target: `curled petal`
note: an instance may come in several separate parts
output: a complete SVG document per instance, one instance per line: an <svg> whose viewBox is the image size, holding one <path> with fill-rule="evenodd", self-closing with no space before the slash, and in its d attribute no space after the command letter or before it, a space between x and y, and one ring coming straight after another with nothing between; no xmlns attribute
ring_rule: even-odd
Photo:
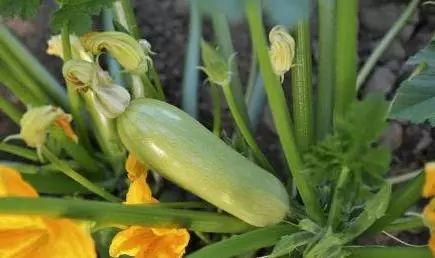
<svg viewBox="0 0 435 258"><path fill-rule="evenodd" d="M295 54L295 42L291 35L287 31L284 26L280 25L273 27L269 34L269 38L270 44L269 54L273 70L276 75L280 76L282 80L285 73L289 71L292 65Z"/></svg>
<svg viewBox="0 0 435 258"><path fill-rule="evenodd" d="M144 167L146 166L138 160L135 154L129 153L125 166L125 168L127 172L128 178L132 181L136 180L138 178L144 174L146 175L148 168Z"/></svg>
<svg viewBox="0 0 435 258"><path fill-rule="evenodd" d="M150 58L136 39L125 33L112 31L110 32L92 32L81 37L81 41L85 49L95 55L99 54L104 51L108 51L126 70L133 73L142 74L148 70L148 63Z"/></svg>
<svg viewBox="0 0 435 258"><path fill-rule="evenodd" d="M126 200L126 204L144 204L157 203L158 201L152 197L152 193L150 188L148 184L146 182L146 174L142 174L142 175L131 183L128 190Z"/></svg>

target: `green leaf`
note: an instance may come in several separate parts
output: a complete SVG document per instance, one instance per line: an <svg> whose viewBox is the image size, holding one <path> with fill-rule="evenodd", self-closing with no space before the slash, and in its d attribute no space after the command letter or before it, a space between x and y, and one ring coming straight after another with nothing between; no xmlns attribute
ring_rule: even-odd
<svg viewBox="0 0 435 258"><path fill-rule="evenodd" d="M289 255L291 256L294 251L299 247L305 246L306 245L313 240L314 235L312 233L305 231L301 232L299 232L289 235L283 236L280 240L275 246L271 254L266 257L271 258L273 258L280 257L284 255Z"/></svg>
<svg viewBox="0 0 435 258"><path fill-rule="evenodd" d="M100 13L103 8L109 8L115 0L80 0L76 1L72 0L62 0L64 1L59 1L61 5L59 9L54 13L51 19L51 25L53 29L57 32L59 32L65 24L69 24L69 29L71 33L82 34L89 31L91 29L92 21L91 17Z"/></svg>
<svg viewBox="0 0 435 258"><path fill-rule="evenodd" d="M298 230L295 226L287 225L275 225L252 231L239 235L235 235L229 238L207 246L190 254L185 258L201 258L205 257L210 258L229 258L244 254L248 252L273 245L283 236L294 233Z"/></svg>
<svg viewBox="0 0 435 258"><path fill-rule="evenodd" d="M38 10L42 2L42 0L0 0L0 16L7 17L17 17L17 16L24 19L28 19L34 16Z"/></svg>
<svg viewBox="0 0 435 258"><path fill-rule="evenodd" d="M352 221L348 225L346 229L339 233L339 238L343 240L344 243L347 243L351 241L368 229L375 221L384 216L389 204L392 188L390 183L385 183L381 189L368 200L365 204L364 210Z"/></svg>
<svg viewBox="0 0 435 258"><path fill-rule="evenodd" d="M350 253L343 249L343 240L339 236L335 234L330 230L328 230L315 245L312 246L304 255L305 258L340 258L347 257Z"/></svg>
<svg viewBox="0 0 435 258"><path fill-rule="evenodd" d="M435 77L435 40L432 39L431 43L426 47L408 60L408 64L413 65L419 65L417 68L415 73L407 80L402 83L393 101L389 116L390 118L400 120L406 120L415 123L420 123L428 121L433 125L435 125L435 89L434 85Z"/></svg>

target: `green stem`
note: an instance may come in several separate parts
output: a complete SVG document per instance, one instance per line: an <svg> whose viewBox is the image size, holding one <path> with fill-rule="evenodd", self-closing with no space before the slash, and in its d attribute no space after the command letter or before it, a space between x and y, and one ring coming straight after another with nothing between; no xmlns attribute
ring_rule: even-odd
<svg viewBox="0 0 435 258"><path fill-rule="evenodd" d="M0 96L0 110L1 110L13 121L17 124L19 124L21 117L23 114L24 113L20 110L14 105L7 100L6 97L2 96ZM0 80L1 82L1 78Z"/></svg>
<svg viewBox="0 0 435 258"><path fill-rule="evenodd" d="M140 36L139 30L131 3L131 0L121 0L116 3L115 2L115 7L117 14L121 24L125 27L134 38L138 39ZM116 6L120 4L122 9L123 14L118 13L122 11Z"/></svg>
<svg viewBox="0 0 435 258"><path fill-rule="evenodd" d="M213 109L213 133L218 137L220 137L222 126L222 121L221 100L221 96L220 91L217 85L211 83L210 88L210 93L212 101Z"/></svg>
<svg viewBox="0 0 435 258"><path fill-rule="evenodd" d="M397 247L375 246L366 246L364 247L349 247L345 249L351 252L350 258L374 258L372 257L381 258L409 258L413 257L417 258L432 258L432 255L430 251L427 247Z"/></svg>
<svg viewBox="0 0 435 258"><path fill-rule="evenodd" d="M120 199L113 195L107 192L84 177L77 172L72 169L68 164L63 161L59 159L44 146L42 148L42 152L45 157L63 173L90 191L110 202L119 202Z"/></svg>
<svg viewBox="0 0 435 258"><path fill-rule="evenodd" d="M297 24L295 36L296 44L295 66L291 69L292 77L292 98L295 133L299 149L302 152L307 151L313 142L313 126L312 97L312 68L311 53L310 30L310 23L307 21L302 21Z"/></svg>
<svg viewBox="0 0 435 258"><path fill-rule="evenodd" d="M71 113L73 117L76 127L79 140L88 150L92 150L91 144L89 138L85 120L82 112L81 105L81 100L79 95L77 91L67 83L67 93L71 108ZM72 57L69 28L67 22L63 27L61 31L62 46L63 52L63 57L64 63L70 60Z"/></svg>
<svg viewBox="0 0 435 258"><path fill-rule="evenodd" d="M18 61L11 51L8 50L4 45L5 44L0 44L0 58L4 64L11 72L10 76L14 77L18 81L22 84L25 89L33 96L33 98L37 99L39 103L47 104L54 103L45 92L41 90L41 88L35 79L31 77L31 76L26 70Z"/></svg>
<svg viewBox="0 0 435 258"><path fill-rule="evenodd" d="M121 142L118 135L116 130L116 126L114 120L109 119L97 111L95 105L94 94L89 91L83 95L90 118L92 122L92 126L95 130L95 135L101 149L104 154L104 158L108 161L114 171L119 174L122 170L126 154L126 151Z"/></svg>
<svg viewBox="0 0 435 258"><path fill-rule="evenodd" d="M297 147L292 127L292 123L286 102L285 96L278 77L273 72L269 57L266 39L263 25L260 1L256 0L246 1L246 11L253 45L258 61L261 73L264 80L267 95L272 114L288 165L289 165L295 183L305 205L308 214L315 222L322 223L324 220L324 216L314 189L309 183L302 173L303 167L302 161L299 153Z"/></svg>
<svg viewBox="0 0 435 258"><path fill-rule="evenodd" d="M335 88L335 93L334 120L336 120L344 115L356 97L356 89L357 59L358 9L358 0L337 0L336 15L337 20L336 29L335 62L336 83Z"/></svg>
<svg viewBox="0 0 435 258"><path fill-rule="evenodd" d="M319 66L317 98L316 113L317 117L316 122L316 130L317 140L320 141L332 130L333 108L333 102L335 78L335 33L336 11L335 9L337 0L318 0L318 4L319 20L318 24L319 28Z"/></svg>
<svg viewBox="0 0 435 258"><path fill-rule="evenodd" d="M230 233L238 233L247 231L252 229L253 227L233 217L222 215L216 213L165 208L160 208L159 204L141 205L127 205L115 203L69 199L43 198L27 198L11 197L9 198L0 198L0 211L1 213L46 215L76 219L94 221L100 225L108 226L125 225L136 225L152 227L182 227L201 232Z"/></svg>
<svg viewBox="0 0 435 258"><path fill-rule="evenodd" d="M336 230L338 223L342 222L341 214L342 216L342 210L345 204L345 203L342 202L347 198L344 197L346 193L345 194L347 184L348 184L350 177L350 171L347 167L343 167L341 172L336 185L334 192L328 219L328 226L332 228L332 230Z"/></svg>
<svg viewBox="0 0 435 258"><path fill-rule="evenodd" d="M245 121L249 121L246 104L244 100L244 97L242 85L239 74L238 69L237 61L236 57L232 57L235 53L231 38L231 34L230 29L227 18L225 13L217 11L212 13L212 22L215 36L217 40L219 48L221 52L225 59L233 58L231 64L231 82L230 87L236 103L238 109L242 117Z"/></svg>
<svg viewBox="0 0 435 258"><path fill-rule="evenodd" d="M247 253L250 251L256 250L274 245L282 237L296 232L297 228L290 225L274 225L242 234L233 236L229 238L213 244L204 247L186 256L186 258L201 258L205 257L210 258L225 258L236 257Z"/></svg>
<svg viewBox="0 0 435 258"><path fill-rule="evenodd" d="M260 166L272 173L275 173L273 168L261 150L256 142L254 137L250 130L248 121L243 118L242 112L238 108L236 100L236 96L234 96L230 85L223 85L223 91L228 105L231 113L240 132L248 145L252 151L255 158L259 163Z"/></svg>
<svg viewBox="0 0 435 258"><path fill-rule="evenodd" d="M182 86L183 84L182 97L182 106L185 111L195 118L198 116L198 88L199 71L197 68L199 64L200 54L200 45L202 25L202 17L201 12L198 5L198 0L190 0L190 17L189 34L186 52Z"/></svg>
<svg viewBox="0 0 435 258"><path fill-rule="evenodd" d="M69 106L65 92L62 86L58 82L41 64L26 48L22 43L15 38L3 24L0 24L0 43L5 46L2 46L14 56L14 60L20 63L23 69L28 73L30 77L38 81L39 82L40 90L44 90L50 97L54 102L58 104L63 108L68 111L69 110Z"/></svg>
<svg viewBox="0 0 435 258"><path fill-rule="evenodd" d="M107 55L106 60L108 64L108 69L110 73L111 76L118 85L124 85L123 81L123 77L121 73L121 69L120 66L113 57ZM113 23L114 17L112 8L108 8L103 10L103 20L104 30L107 31L115 31L115 29Z"/></svg>
<svg viewBox="0 0 435 258"><path fill-rule="evenodd" d="M23 158L36 162L40 161L36 153L33 151L29 149L22 147L5 143L0 143L0 151L6 152Z"/></svg>
<svg viewBox="0 0 435 258"><path fill-rule="evenodd" d="M40 100L27 89L25 88L21 82L17 80L17 79L6 65L0 60L0 82L10 90L23 104L33 106L39 106L45 104Z"/></svg>
<svg viewBox="0 0 435 258"><path fill-rule="evenodd" d="M391 223L402 216L408 209L418 201L421 197L422 188L424 183L424 173L422 173L412 180L407 182L401 189L395 191L392 196L390 203L385 215L374 223L365 233L373 234L381 231Z"/></svg>
<svg viewBox="0 0 435 258"><path fill-rule="evenodd" d="M164 101L165 101L166 98L163 90L163 86L162 85L158 74L154 66L152 65L150 68L150 75L153 82L154 83L157 94L157 99Z"/></svg>
<svg viewBox="0 0 435 258"><path fill-rule="evenodd" d="M413 14L414 14L419 4L420 0L411 0L405 10L399 18L393 25L387 33L382 39L379 44L371 54L360 71L357 78L357 84L356 86L358 90L364 83L372 70L385 51L390 45L394 39L399 33Z"/></svg>
<svg viewBox="0 0 435 258"><path fill-rule="evenodd" d="M155 98L159 99L159 95L156 89L149 79L147 74L144 74L140 76L143 84L144 92L144 96L148 98Z"/></svg>

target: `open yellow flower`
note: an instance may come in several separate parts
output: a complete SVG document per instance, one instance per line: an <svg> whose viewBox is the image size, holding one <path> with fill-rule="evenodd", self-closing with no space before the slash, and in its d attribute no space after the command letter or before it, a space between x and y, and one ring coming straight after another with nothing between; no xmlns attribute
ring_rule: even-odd
<svg viewBox="0 0 435 258"><path fill-rule="evenodd" d="M112 257L118 257L122 255L128 255L137 258L177 258L182 256L189 241L190 236L186 229L178 229L172 228L168 229L162 228L152 228L140 226L131 226L126 229L121 231L113 238L109 252ZM152 193L146 181L147 169L144 165L140 163L134 155L130 154L126 163L126 169L131 183L127 195L126 204L154 203L159 202L152 197Z"/></svg>
<svg viewBox="0 0 435 258"><path fill-rule="evenodd" d="M93 240L88 230L69 219L63 219L51 218L39 216L0 214L0 257L5 258L26 258L30 257L35 258L97 258ZM39 196L32 186L25 182L21 177L18 171L7 167L0 166L0 197L16 196L34 198Z"/></svg>

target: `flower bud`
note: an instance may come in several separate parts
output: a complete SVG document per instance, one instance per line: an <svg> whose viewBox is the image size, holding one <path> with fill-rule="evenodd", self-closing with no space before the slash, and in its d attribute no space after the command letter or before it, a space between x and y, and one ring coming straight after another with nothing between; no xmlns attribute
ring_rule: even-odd
<svg viewBox="0 0 435 258"><path fill-rule="evenodd" d="M41 159L42 160L40 153L40 149L45 143L48 133L50 126L54 125L60 127L64 131L65 135L75 142L77 142L78 138L72 129L70 125L72 119L71 115L67 114L60 108L49 105L45 105L47 106L43 106L30 109L23 115L20 121L20 125L21 129L19 135L9 137L6 139L19 138L23 140L29 147L36 148Z"/></svg>
<svg viewBox="0 0 435 258"><path fill-rule="evenodd" d="M127 71L138 74L144 73L148 70L151 59L139 42L129 35L125 33L111 31L109 32L92 32L81 37L81 41L85 49L95 55L97 55L104 51L109 52ZM147 46L148 50L151 47Z"/></svg>
<svg viewBox="0 0 435 258"><path fill-rule="evenodd" d="M210 44L203 40L201 43L201 50L202 60L204 67L199 68L204 71L207 75L209 80L214 83L223 86L225 86L229 84L231 80L230 61L226 61L218 52L215 48L213 48Z"/></svg>
<svg viewBox="0 0 435 258"><path fill-rule="evenodd" d="M109 118L115 118L125 110L130 101L130 95L126 89L121 86L114 84L109 74L103 70L96 64L80 60L70 60L64 64L63 71L63 75L69 86L84 91L91 90L93 93L96 106L99 112Z"/></svg>
<svg viewBox="0 0 435 258"><path fill-rule="evenodd" d="M91 56L86 52L79 39L76 35L70 35L70 40L72 48L72 58L75 59L80 59L92 62L92 56ZM48 41L48 47L46 51L47 54L56 56L62 59L63 59L63 51L62 40L61 35L55 35L57 36L52 36Z"/></svg>
<svg viewBox="0 0 435 258"><path fill-rule="evenodd" d="M285 73L289 71L292 66L293 61L295 54L295 41L292 37L287 31L285 27L280 25L276 25L278 26L273 27L269 34L269 38L270 44L269 54L271 61L272 67L276 75L280 76L282 82Z"/></svg>

